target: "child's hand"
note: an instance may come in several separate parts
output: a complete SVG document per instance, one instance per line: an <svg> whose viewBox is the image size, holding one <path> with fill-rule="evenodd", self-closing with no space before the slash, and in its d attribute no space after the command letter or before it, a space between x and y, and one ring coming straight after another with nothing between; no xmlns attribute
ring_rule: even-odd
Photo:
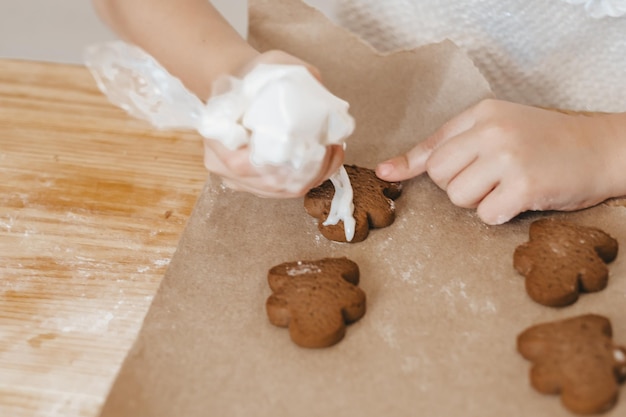
<svg viewBox="0 0 626 417"><path fill-rule="evenodd" d="M267 165L262 167L255 166L250 161L250 152L248 146L233 151L228 149L217 141L204 139L205 148L204 163L208 170L222 177L224 185L235 190L248 192L262 197L279 198L290 198L303 196L307 191L323 182L339 169L343 161L344 154L342 146L335 145L327 147L325 158L320 163L318 171L311 181L304 184L297 183L300 189L287 188L292 174L289 168L284 168ZM292 182L289 187L294 187Z"/></svg>
<svg viewBox="0 0 626 417"><path fill-rule="evenodd" d="M445 190L454 204L466 208L476 208L480 218L488 224L500 224L527 210L573 210L585 208L626 192L626 182L622 172L626 155L626 140L618 132L615 115L596 115L592 116L572 115L496 100L484 100L449 121L430 137L417 145L406 154L381 163L377 168L377 175L382 179L393 181L404 180L426 172L437 185Z"/></svg>
<svg viewBox="0 0 626 417"><path fill-rule="evenodd" d="M306 62L280 51L273 51L261 54L245 41L207 0L154 1L150 0L93 0L96 9L101 17L120 37L141 47L153 56L172 74L180 79L187 88L204 101L210 96L213 82L221 75L226 74L241 77L260 63L304 65L316 78L320 79L318 70ZM327 146L325 156L314 173L307 167L306 180L294 178L294 171L268 166L260 168L250 164L248 147L230 151L217 141L208 139L204 141L205 147L205 164L208 170L224 178L227 186L269 197L293 197L301 195L328 178L338 169L343 160L343 149L339 146Z"/></svg>
<svg viewBox="0 0 626 417"><path fill-rule="evenodd" d="M222 177L226 186L235 190L249 192L263 197L282 198L300 197L312 188L323 182L339 169L343 161L344 154L342 146L335 145L327 147L325 156L318 166L317 172L314 176L309 172L305 173L310 180L301 184L294 176L294 172L288 168L265 165L261 167L253 165L250 160L250 148L246 146L235 150L229 150L217 140L205 139L204 144L205 153L204 160L206 168L211 172ZM243 76L257 65L261 63L295 65L304 65L316 78L320 79L319 71L313 66L289 54L279 51L270 51L259 55L251 61L236 75Z"/></svg>

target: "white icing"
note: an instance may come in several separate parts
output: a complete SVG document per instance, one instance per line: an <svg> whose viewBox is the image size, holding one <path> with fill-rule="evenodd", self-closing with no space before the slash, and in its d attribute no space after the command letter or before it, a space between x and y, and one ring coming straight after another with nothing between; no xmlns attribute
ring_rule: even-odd
<svg viewBox="0 0 626 417"><path fill-rule="evenodd" d="M342 145L354 128L354 121L348 113L349 104L333 95L303 66L260 64L242 79L229 77L219 80L215 89L228 91L212 97L208 102L199 129L202 136L219 140L230 149L235 149L245 144L251 145L251 161L258 165L279 165L288 164L295 169L300 169L312 161L319 162L324 158L326 145Z"/></svg>
<svg viewBox="0 0 626 417"><path fill-rule="evenodd" d="M322 225L336 225L339 221L343 221L345 235L348 242L352 241L355 231L355 220L353 216L354 211L353 196L353 191L348 174L343 166L329 178L336 189L332 200L329 215Z"/></svg>
<svg viewBox="0 0 626 417"><path fill-rule="evenodd" d="M618 347L614 349L614 357L617 367L616 366L616 371L619 375L622 378L626 378L626 351L622 348Z"/></svg>
<svg viewBox="0 0 626 417"><path fill-rule="evenodd" d="M299 66L274 66L260 65L244 79L244 90L247 96L251 97L249 107L243 118L243 125L251 131L252 159L254 163L278 165L288 163L297 169L310 161L320 161L324 158L326 146L343 144L346 137L350 135L354 128L354 122L348 113L348 103L331 94L311 74L306 68Z"/></svg>
<svg viewBox="0 0 626 417"><path fill-rule="evenodd" d="M296 266L295 266L286 270L287 275L292 276L296 276L306 274L316 273L320 273L321 269L316 265L312 264L304 263L302 261L298 261Z"/></svg>
<svg viewBox="0 0 626 417"><path fill-rule="evenodd" d="M252 163L258 166L270 165L278 168L287 190L296 190L307 184L317 175L328 145L345 145L345 139L354 131L354 121L348 112L349 104L330 93L304 66L260 64L241 79L229 75L216 80L212 97L205 104L183 86L181 81L167 72L155 59L138 47L119 41L90 46L85 52L85 61L98 83L99 87L112 103L121 107L134 116L148 121L157 128L176 128L195 129L205 138L218 140L231 150L250 145Z"/></svg>

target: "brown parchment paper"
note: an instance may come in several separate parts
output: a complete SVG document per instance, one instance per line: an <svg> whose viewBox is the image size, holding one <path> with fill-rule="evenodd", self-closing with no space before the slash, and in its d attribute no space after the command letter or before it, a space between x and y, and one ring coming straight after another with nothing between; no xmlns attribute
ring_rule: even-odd
<svg viewBox="0 0 626 417"><path fill-rule="evenodd" d="M513 248L526 240L529 222L540 216L559 215L580 223L602 227L626 245L626 208L604 206L576 213L528 215L497 228L482 224L473 211L456 208L426 176L406 182L403 196L397 201L397 220L391 227L373 231L365 242L354 244L329 243L318 233L315 221L304 213L301 199L285 201L268 200L223 189L217 179L208 180L133 349L129 354L103 408L102 417L177 416L565 416L570 415L559 403L558 397L537 394L528 384L529 365L515 350L516 335L532 324L593 312L611 318L616 340L626 345L626 267L623 254L612 264L609 287L599 293L583 296L575 305L558 310L533 303L524 292L524 280L512 268ZM253 1L251 7L251 39L260 49L281 48L318 65L330 90L349 101L358 126L348 145L347 162L373 167L376 162L407 149L461 110L491 94L487 84L469 60L450 41L383 57L297 0ZM270 292L266 280L267 269L280 262L346 255L361 265L361 286L368 295L368 311L362 320L349 327L345 340L329 349L313 350L299 348L290 341L287 330L269 325L263 305ZM625 398L607 416L625 415Z"/></svg>

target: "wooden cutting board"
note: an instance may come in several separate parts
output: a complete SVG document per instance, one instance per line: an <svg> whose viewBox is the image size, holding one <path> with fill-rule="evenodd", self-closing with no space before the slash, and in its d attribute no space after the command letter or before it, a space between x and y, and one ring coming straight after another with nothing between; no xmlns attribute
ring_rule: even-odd
<svg viewBox="0 0 626 417"><path fill-rule="evenodd" d="M123 359L137 334L146 311L174 252L183 229L207 176L203 165L201 139L191 132L158 132L108 103L84 67L36 62L0 60L0 416L92 416L97 414Z"/></svg>

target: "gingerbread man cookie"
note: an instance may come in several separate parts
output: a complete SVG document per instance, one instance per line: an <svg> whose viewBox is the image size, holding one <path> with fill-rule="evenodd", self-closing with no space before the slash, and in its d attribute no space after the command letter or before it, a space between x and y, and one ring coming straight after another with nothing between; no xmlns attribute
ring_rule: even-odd
<svg viewBox="0 0 626 417"><path fill-rule="evenodd" d="M608 281L608 268L606 264L611 262L617 257L618 245L616 240L601 230L551 218L534 221L531 225L529 233L530 237L529 241L517 247L514 254L514 267L518 272L526 277L526 290L530 297L538 303L549 306L564 306L574 303L578 298L580 292L595 292L605 288Z"/></svg>
<svg viewBox="0 0 626 417"><path fill-rule="evenodd" d="M347 324L357 321L365 314L366 302L366 295L357 285L359 281L359 269L356 263L346 258L328 258L312 261L301 261L284 263L271 268L268 274L268 282L273 294L267 299L266 308L270 322L276 326L288 327L291 339L299 346L311 348L328 347L340 341L344 336Z"/></svg>
<svg viewBox="0 0 626 417"><path fill-rule="evenodd" d="M530 373L531 384L537 391L547 394L560 394L563 405L572 412L583 414L599 413L610 409L617 401L620 385L626 378L626 349L613 344L611 323L607 318L597 315L589 314L560 321L536 325L526 330L518 336L517 347L522 356L533 363Z"/></svg>
<svg viewBox="0 0 626 417"><path fill-rule="evenodd" d="M373 170L352 165L344 165L353 188L354 218L356 222L353 238L349 241L353 243L362 241L368 236L370 228L382 228L391 225L395 219L395 205L393 200L397 199L401 194L402 186L401 182L389 182L379 179ZM339 242L347 242L342 220L338 224L323 225L330 212L331 204L334 193L334 187L329 180L319 186L309 191L304 198L304 207L308 214L318 219L318 227L320 231L327 239Z"/></svg>

